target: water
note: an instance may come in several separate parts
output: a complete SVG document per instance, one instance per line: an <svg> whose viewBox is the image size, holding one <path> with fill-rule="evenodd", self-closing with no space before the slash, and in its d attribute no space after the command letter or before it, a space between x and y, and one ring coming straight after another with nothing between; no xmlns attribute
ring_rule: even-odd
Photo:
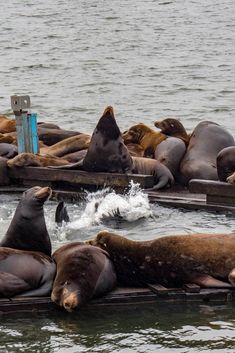
<svg viewBox="0 0 235 353"><path fill-rule="evenodd" d="M0 113L10 114L10 94L30 94L33 110L37 112L41 121L55 122L65 128L91 133L106 105L113 105L118 124L123 131L133 124L142 121L153 127L153 121L168 116L174 116L180 119L189 131L201 120L211 120L221 124L235 135L234 113L235 109L235 89L234 85L235 67L235 4L233 0L182 1L124 0L117 1L45 0L2 0L0 15L1 24L0 45ZM74 315L63 313L53 316L49 313L0 317L0 352L112 352L130 353L135 352L234 352L234 306L212 306L165 304L152 307L133 308L87 313L83 311ZM72 222L58 230L54 223L55 203L49 202L46 206L46 218L54 249L68 241L89 239L98 231L105 228L135 239L147 239L166 234L202 232L231 232L235 229L233 213L220 214L177 210L148 204L141 192L121 198L114 193L104 191L96 195L88 195L85 201L77 205L67 205ZM0 238L5 233L17 203L15 197L0 197ZM139 202L145 206L139 209Z"/></svg>

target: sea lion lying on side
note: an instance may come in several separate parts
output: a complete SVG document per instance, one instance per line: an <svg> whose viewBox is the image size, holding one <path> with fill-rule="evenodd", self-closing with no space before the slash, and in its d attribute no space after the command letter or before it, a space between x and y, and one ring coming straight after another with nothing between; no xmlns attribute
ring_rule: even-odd
<svg viewBox="0 0 235 353"><path fill-rule="evenodd" d="M44 155L28 153L21 153L12 159L8 160L7 164L9 168L18 167L33 166L38 167L59 166L68 165L69 162L66 160L55 156L49 155Z"/></svg>

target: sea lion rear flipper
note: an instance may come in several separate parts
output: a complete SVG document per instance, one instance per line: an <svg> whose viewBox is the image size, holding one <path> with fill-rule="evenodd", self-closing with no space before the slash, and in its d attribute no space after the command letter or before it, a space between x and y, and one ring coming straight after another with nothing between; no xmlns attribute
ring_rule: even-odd
<svg viewBox="0 0 235 353"><path fill-rule="evenodd" d="M217 279L209 275L205 274L197 274L193 276L192 277L192 283L194 283L204 288L231 288L231 284L228 283Z"/></svg>
<svg viewBox="0 0 235 353"><path fill-rule="evenodd" d="M29 284L22 279L10 273L4 272L0 272L0 297L6 297L8 298L13 297L18 294L22 292L28 291L31 288Z"/></svg>
<svg viewBox="0 0 235 353"><path fill-rule="evenodd" d="M55 222L60 226L61 226L63 221L65 222L69 222L70 220L67 210L66 206L63 201L60 201L56 209L55 216Z"/></svg>

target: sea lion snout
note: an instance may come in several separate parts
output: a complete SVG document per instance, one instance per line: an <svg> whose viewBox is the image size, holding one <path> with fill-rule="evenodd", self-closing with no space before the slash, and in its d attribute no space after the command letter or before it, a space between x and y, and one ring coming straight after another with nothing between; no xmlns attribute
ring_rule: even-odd
<svg viewBox="0 0 235 353"><path fill-rule="evenodd" d="M50 197L52 193L52 189L48 186L40 188L37 192L36 190L35 197L36 198L40 200L45 200L49 198L50 198Z"/></svg>
<svg viewBox="0 0 235 353"><path fill-rule="evenodd" d="M62 304L65 309L69 312L71 312L76 308L77 308L79 304L78 295L77 297L77 292L71 292L69 295L68 293L65 299L63 299Z"/></svg>

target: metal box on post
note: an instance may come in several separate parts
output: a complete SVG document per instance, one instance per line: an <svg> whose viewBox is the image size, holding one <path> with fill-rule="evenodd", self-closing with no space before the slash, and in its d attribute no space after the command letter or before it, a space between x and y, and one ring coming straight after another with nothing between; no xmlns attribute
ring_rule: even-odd
<svg viewBox="0 0 235 353"><path fill-rule="evenodd" d="M18 96L14 95L16 96L11 96L11 106L14 112L16 121L16 129L17 137L18 153L22 153L25 152L34 154L39 153L38 135L37 128L37 113L29 113L30 105L30 97L26 95L27 96Z"/></svg>

